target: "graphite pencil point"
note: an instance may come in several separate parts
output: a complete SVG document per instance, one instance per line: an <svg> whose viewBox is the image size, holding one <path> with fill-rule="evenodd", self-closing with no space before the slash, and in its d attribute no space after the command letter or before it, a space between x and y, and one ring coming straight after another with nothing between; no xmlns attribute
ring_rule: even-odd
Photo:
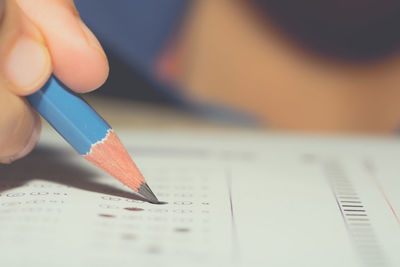
<svg viewBox="0 0 400 267"><path fill-rule="evenodd" d="M148 183L142 183L138 190L138 193L142 196L149 202L154 204L158 204L159 202L157 198L154 194L150 188L147 184Z"/></svg>

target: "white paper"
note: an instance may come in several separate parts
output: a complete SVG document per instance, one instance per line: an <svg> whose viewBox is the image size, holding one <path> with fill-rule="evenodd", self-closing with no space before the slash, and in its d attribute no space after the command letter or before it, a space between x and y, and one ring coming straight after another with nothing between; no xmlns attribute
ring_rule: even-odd
<svg viewBox="0 0 400 267"><path fill-rule="evenodd" d="M346 138L332 138L248 133L235 135L165 132L118 132L121 138L145 176L148 183L160 200L168 202L164 205L154 205L137 201L127 188L80 157L54 133L46 131L37 149L32 155L9 166L0 166L0 266L250 266L326 266L400 266L400 146L398 139Z"/></svg>

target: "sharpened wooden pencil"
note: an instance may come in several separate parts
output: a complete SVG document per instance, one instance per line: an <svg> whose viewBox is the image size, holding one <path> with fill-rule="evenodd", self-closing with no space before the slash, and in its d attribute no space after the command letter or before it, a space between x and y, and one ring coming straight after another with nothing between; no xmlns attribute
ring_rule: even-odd
<svg viewBox="0 0 400 267"><path fill-rule="evenodd" d="M38 91L31 95L27 96L28 101L80 155L105 171L133 190L142 197L151 203L160 203L147 184L143 176L129 155L122 143L109 124L92 108L81 98L72 92L53 76L52 76L46 84Z"/></svg>

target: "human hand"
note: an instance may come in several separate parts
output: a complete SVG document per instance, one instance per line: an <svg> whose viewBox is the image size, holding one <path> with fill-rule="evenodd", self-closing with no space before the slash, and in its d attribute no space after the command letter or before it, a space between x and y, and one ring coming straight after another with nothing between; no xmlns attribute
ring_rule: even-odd
<svg viewBox="0 0 400 267"><path fill-rule="evenodd" d="M34 147L39 138L41 126L39 117L26 100L24 96L31 94L41 88L53 73L67 86L76 92L81 93L91 91L103 84L108 75L108 64L106 56L100 44L94 35L86 26L80 18L73 0L0 0L0 124L0 163L9 163L28 154Z"/></svg>

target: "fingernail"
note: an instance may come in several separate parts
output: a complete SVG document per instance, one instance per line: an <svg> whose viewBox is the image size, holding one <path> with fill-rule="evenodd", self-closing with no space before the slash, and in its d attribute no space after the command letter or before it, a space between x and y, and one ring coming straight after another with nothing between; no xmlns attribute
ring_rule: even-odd
<svg viewBox="0 0 400 267"><path fill-rule="evenodd" d="M30 137L27 143L23 149L12 156L4 158L0 158L0 163L7 164L9 164L16 160L21 158L25 156L30 152L32 151L39 139L41 131L41 123L39 115L36 113L34 113L34 119L32 135Z"/></svg>
<svg viewBox="0 0 400 267"><path fill-rule="evenodd" d="M99 50L100 50L100 52L104 54L103 48L102 47L100 43L96 37L86 25L82 20L78 19L80 25L83 31L87 38L88 43L93 47Z"/></svg>
<svg viewBox="0 0 400 267"><path fill-rule="evenodd" d="M39 43L27 37L20 37L17 41L12 49L6 62L6 69L5 69L7 76L11 83L18 87L23 89L34 90L44 81L44 76L48 74L50 61L46 47Z"/></svg>

